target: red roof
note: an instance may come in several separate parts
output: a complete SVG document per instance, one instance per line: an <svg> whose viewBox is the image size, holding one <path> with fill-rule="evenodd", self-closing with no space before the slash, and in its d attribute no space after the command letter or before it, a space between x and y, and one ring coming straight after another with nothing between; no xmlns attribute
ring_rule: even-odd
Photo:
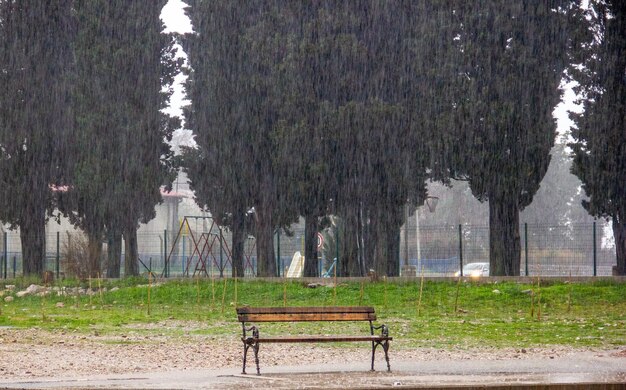
<svg viewBox="0 0 626 390"><path fill-rule="evenodd" d="M182 192L170 191L169 192L167 191L163 188L162 187L160 191L163 198L185 198L189 197L188 194Z"/></svg>

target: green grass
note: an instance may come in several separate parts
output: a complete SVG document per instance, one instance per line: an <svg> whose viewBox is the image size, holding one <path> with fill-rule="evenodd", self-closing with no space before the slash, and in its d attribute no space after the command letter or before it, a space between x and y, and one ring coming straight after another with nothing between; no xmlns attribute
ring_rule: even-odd
<svg viewBox="0 0 626 390"><path fill-rule="evenodd" d="M469 348L482 346L493 347L527 347L552 345L617 347L626 345L626 283L606 281L591 283L543 283L540 289L540 319L536 300L531 318L531 297L526 290L537 290L537 286L510 282L493 284L467 281L458 285L458 302L456 298L458 283L449 281L425 281L419 317L416 313L420 282L364 282L361 300L361 282L340 283L336 290L331 286L311 288L297 281L273 282L251 280L237 283L237 305L264 306L282 306L286 286L288 306L370 305L375 307L380 323L389 324L395 345L408 347ZM134 333L150 335L156 332L173 338L191 334L237 336L241 329L234 312L235 300L234 280L227 280L225 296L223 280L184 280L170 281L148 288L148 280L140 278L101 283L109 290L115 286L120 289L90 296L60 295L15 297L13 301L1 303L0 325L20 328L37 327L54 330L60 329L87 333L96 330L101 334L120 335L132 329ZM263 334L285 334L367 332L367 325L360 323L263 324ZM157 324L171 320L196 324L191 329L163 328ZM58 288L88 287L88 283L75 280L65 280L55 284ZM20 288L7 295L14 295L17 290L25 288L31 280L18 280L4 284L17 284ZM94 279L91 286L97 289L98 283ZM5 289L0 281L0 291Z"/></svg>

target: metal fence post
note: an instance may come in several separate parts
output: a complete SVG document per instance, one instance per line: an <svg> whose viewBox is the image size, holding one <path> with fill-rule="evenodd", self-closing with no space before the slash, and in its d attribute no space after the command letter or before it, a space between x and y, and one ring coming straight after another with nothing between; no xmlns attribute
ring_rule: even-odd
<svg viewBox="0 0 626 390"><path fill-rule="evenodd" d="M60 271L60 233L58 230L56 233L56 278L59 279Z"/></svg>
<svg viewBox="0 0 626 390"><path fill-rule="evenodd" d="M276 233L277 243L277 263L278 277L282 276L281 275L281 263L280 258L281 260L280 251L280 228L278 228Z"/></svg>
<svg viewBox="0 0 626 390"><path fill-rule="evenodd" d="M7 232L4 232L3 237L3 242L4 262L4 277L6 280L7 276L8 256L8 241L7 243L8 236Z"/></svg>
<svg viewBox="0 0 626 390"><path fill-rule="evenodd" d="M463 275L463 253L462 234L462 224L459 224L458 227L459 248L459 255L460 273L461 278Z"/></svg>
<svg viewBox="0 0 626 390"><path fill-rule="evenodd" d="M181 271L184 277L185 276L185 272L186 266L185 268L186 263L185 252L185 237L186 236L182 235L182 266Z"/></svg>
<svg viewBox="0 0 626 390"><path fill-rule="evenodd" d="M524 245L525 249L525 276L527 276L529 275L528 264L528 224L526 223L524 223L524 231L525 241Z"/></svg>
<svg viewBox="0 0 626 390"><path fill-rule="evenodd" d="M220 274L220 278L223 278L223 268L224 270L223 261L223 239L224 241L223 232L220 226L219 228L220 238L220 263L219 268ZM232 260L232 255L231 257L231 262Z"/></svg>
<svg viewBox="0 0 626 390"><path fill-rule="evenodd" d="M17 265L16 256L15 254L13 257L13 277L15 280L16 276L16 269Z"/></svg>
<svg viewBox="0 0 626 390"><path fill-rule="evenodd" d="M164 232L164 245L163 252L165 267L165 277L169 277L170 267L170 265L167 256L167 229L165 229Z"/></svg>
<svg viewBox="0 0 626 390"><path fill-rule="evenodd" d="M339 270L340 270L339 266L340 260L340 245L339 230L339 226L335 226L336 244L336 252L335 271L334 269L335 274L339 274Z"/></svg>
<svg viewBox="0 0 626 390"><path fill-rule="evenodd" d="M594 220L593 225L593 230L592 228L593 234L593 277L597 276L597 253L596 240L597 242L596 235L596 223Z"/></svg>

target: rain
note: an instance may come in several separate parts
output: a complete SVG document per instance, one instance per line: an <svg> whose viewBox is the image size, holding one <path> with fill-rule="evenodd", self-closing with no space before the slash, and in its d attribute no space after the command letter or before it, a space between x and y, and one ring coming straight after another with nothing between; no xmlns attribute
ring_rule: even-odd
<svg viewBox="0 0 626 390"><path fill-rule="evenodd" d="M163 275L209 273L216 264L221 276L283 276L296 249L304 258L302 276L336 276L452 274L471 262L488 262L491 276L518 276L533 273L626 275L626 7L624 2L563 0L537 2L393 1L199 1L58 0L53 2L0 0L0 220L2 226L0 278L12 273L36 276L53 269L59 275L59 256L63 252L63 272L116 278L154 271ZM70 263L72 243L83 243L83 252Z"/></svg>

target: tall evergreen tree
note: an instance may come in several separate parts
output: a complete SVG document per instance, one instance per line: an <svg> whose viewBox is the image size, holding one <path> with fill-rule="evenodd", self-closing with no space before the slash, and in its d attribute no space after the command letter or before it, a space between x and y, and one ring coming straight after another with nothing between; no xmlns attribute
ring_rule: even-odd
<svg viewBox="0 0 626 390"><path fill-rule="evenodd" d="M137 232L138 222L146 222L154 217L154 205L161 201L160 186L171 182L173 175L170 158L171 152L166 141L170 139L175 124L160 111L166 106L177 65L174 56L172 37L162 33L163 25L159 17L164 2L86 0L76 4L78 23L78 36L75 48L77 67L74 92L76 104L76 128L72 187L62 197L61 205L73 223L84 230L90 238L90 272L95 275L100 269L99 259L103 240L108 234L110 244L107 277L119 277L122 234L126 244L125 275L138 275Z"/></svg>
<svg viewBox="0 0 626 390"><path fill-rule="evenodd" d="M286 221L295 207L306 219L305 248L307 262L306 275L316 275L315 236L318 218L330 209L344 217L342 247L345 251L340 272L347 275L362 275L367 267L374 266L383 274L398 274L399 230L402 219L402 207L409 197L416 202L425 195L426 163L432 162L425 146L429 138L418 120L428 117L425 102L418 102L415 80L419 80L423 98L427 96L425 81L414 77L419 56L425 54L425 47L414 43L420 32L414 27L429 17L427 12L416 13L412 2L380 2L348 3L340 1L293 3L283 7L274 2L223 2L193 2L190 13L197 32L188 39L192 72L189 84L193 102L187 117L197 136L199 150L188 154L193 157L188 164L196 193L218 218L231 220L234 233L248 207L255 206L257 244L271 249L271 230L278 222L266 223L280 213ZM365 250L364 234L371 234L372 250ZM260 256L260 274L268 258L273 262L273 256ZM255 148L250 152L244 147L251 139ZM240 201L240 211L233 213L235 201ZM235 254L235 269L240 262Z"/></svg>
<svg viewBox="0 0 626 390"><path fill-rule="evenodd" d="M304 218L305 225L304 240L304 253L305 259L304 276L309 277L318 276L317 234L319 227L320 218L327 214L333 188L332 183L333 172L330 171L331 161L334 157L331 153L332 143L328 126L324 126L324 117L329 114L327 101L330 89L335 89L335 78L319 76L327 70L331 40L320 21L329 14L328 4L309 2L290 2L288 6L285 18L290 17L292 25L290 29L288 49L290 52L283 66L284 71L283 98L285 103L280 113L281 119L276 136L277 154L276 173L280 208L292 208Z"/></svg>
<svg viewBox="0 0 626 390"><path fill-rule="evenodd" d="M70 47L74 26L71 0L29 2L17 1L0 1L0 126L0 219L20 229L23 260L23 274L28 275L39 274L44 270L45 252L45 226L48 212L52 210L52 185L63 183L68 135L71 123L71 109L67 78L72 66Z"/></svg>
<svg viewBox="0 0 626 390"><path fill-rule="evenodd" d="M195 31L183 40L192 70L187 84L188 94L192 103L185 113L186 123L194 132L199 149L186 156L196 156L185 164L200 205L208 207L214 217L231 227L233 234L233 274L243 275L243 245L246 215L251 215L256 239L259 276L275 276L276 270L273 241L274 228L282 223L276 218L285 214L277 211L278 197L275 172L275 134L278 124L278 112L281 105L279 67L285 55L283 35L284 21L280 16L281 8L279 2L267 1L244 2L228 1L191 1L188 12Z"/></svg>
<svg viewBox="0 0 626 390"><path fill-rule="evenodd" d="M244 250L246 213L252 206L248 183L250 179L249 172L240 165L247 156L247 145L236 136L244 131L239 128L244 119L239 117L244 112L237 103L241 99L239 81L242 70L241 62L243 57L238 40L244 29L243 10L239 11L235 3L203 1L189 1L186 11L195 32L185 35L183 42L191 67L186 87L188 97L192 103L185 111L186 126L194 132L198 150L186 150L184 166L199 205L210 210L213 217L222 225L228 225L232 232L232 247L233 275L244 275ZM237 18L238 12L242 12L242 18Z"/></svg>
<svg viewBox="0 0 626 390"><path fill-rule="evenodd" d="M174 79L180 68L180 63L175 58L175 42L172 35L163 33L164 25L160 15L166 0L148 2L137 0L132 2L126 21L129 32L130 53L134 54L129 60L126 66L129 75L121 79L126 85L127 100L125 103L130 112L123 144L121 180L124 186L119 204L125 206L121 209L123 232L126 246L125 275L138 275L139 269L137 239L137 229L140 223L146 223L155 217L155 205L162 202L160 187L165 186L169 189L177 173L172 161L173 153L169 144L173 132L179 125L178 119L169 116L163 112L173 91L172 86Z"/></svg>
<svg viewBox="0 0 626 390"><path fill-rule="evenodd" d="M583 96L584 112L576 118L577 126L572 133L574 140L572 144L574 159L572 172L581 179L588 201L583 201L583 205L593 216L611 218L616 250L618 275L626 275L626 185L626 104L626 3L621 0L591 1L588 17L591 21L591 27L584 32L577 52L580 56L570 70L580 85L578 92Z"/></svg>
<svg viewBox="0 0 626 390"><path fill-rule="evenodd" d="M452 56L459 65L457 76L459 96L455 109L459 120L452 134L459 140L450 155L454 172L467 178L473 193L481 201L489 201L490 250L490 268L493 275L520 275L520 256L519 211L529 205L547 170L550 160L550 152L555 140L555 120L552 113L560 98L559 86L567 60L569 15L575 5L573 1L513 2L487 1L478 3L459 3L455 10L457 17L458 35L455 39L459 46Z"/></svg>
<svg viewBox="0 0 626 390"><path fill-rule="evenodd" d="M331 126L336 152L331 171L336 174L335 205L338 214L343 216L341 274L360 275L371 267L381 274L393 276L399 273L399 234L404 215L404 205L408 202L414 205L421 203L426 195L425 181L428 176L439 177L440 173L432 146L435 123L431 118L442 109L441 100L435 98L441 90L434 75L438 59L435 55L440 43L434 38L442 33L439 4L417 1L399 1L387 2L372 1L358 3L340 2L331 9L326 20L336 20L336 26L326 27L326 34L334 38L336 49L329 55L328 76L334 84L340 86L329 91L338 91L331 101L336 110ZM321 48L334 46L325 43Z"/></svg>

